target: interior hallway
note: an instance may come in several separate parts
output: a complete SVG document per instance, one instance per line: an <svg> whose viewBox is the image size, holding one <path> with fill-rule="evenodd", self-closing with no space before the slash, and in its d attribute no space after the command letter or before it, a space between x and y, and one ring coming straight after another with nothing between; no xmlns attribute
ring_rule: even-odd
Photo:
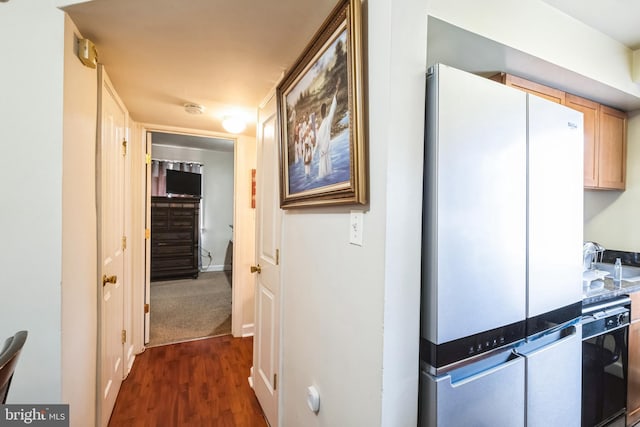
<svg viewBox="0 0 640 427"><path fill-rule="evenodd" d="M253 338L234 338L230 335L150 348L136 357L133 367L128 377L123 383L108 427L163 426L171 427L186 426L209 426L250 427L267 426L257 400L248 383L248 378L252 361Z"/></svg>

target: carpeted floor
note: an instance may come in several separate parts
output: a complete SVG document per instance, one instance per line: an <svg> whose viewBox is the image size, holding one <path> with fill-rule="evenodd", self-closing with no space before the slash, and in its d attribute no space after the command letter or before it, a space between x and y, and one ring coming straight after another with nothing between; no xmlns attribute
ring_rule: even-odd
<svg viewBox="0 0 640 427"><path fill-rule="evenodd" d="M200 274L197 280L184 279L180 280L152 282L150 293L150 346L172 343L198 338L227 334L231 333L231 276L225 272L206 272Z"/></svg>

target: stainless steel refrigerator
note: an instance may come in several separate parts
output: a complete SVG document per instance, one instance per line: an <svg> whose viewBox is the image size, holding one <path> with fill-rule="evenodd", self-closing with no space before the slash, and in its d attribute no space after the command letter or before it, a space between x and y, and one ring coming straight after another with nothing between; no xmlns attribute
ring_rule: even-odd
<svg viewBox="0 0 640 427"><path fill-rule="evenodd" d="M505 426L580 426L581 398L581 295L583 204L583 130L582 113L458 69L438 64L429 69L427 81L421 322L420 425L432 427Z"/></svg>

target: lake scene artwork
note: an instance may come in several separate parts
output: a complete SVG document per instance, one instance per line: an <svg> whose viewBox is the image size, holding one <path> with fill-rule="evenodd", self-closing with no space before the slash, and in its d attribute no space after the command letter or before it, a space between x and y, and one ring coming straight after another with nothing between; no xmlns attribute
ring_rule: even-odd
<svg viewBox="0 0 640 427"><path fill-rule="evenodd" d="M286 150L284 154L287 171L288 195L350 186L352 167L352 151L349 109L347 41L347 28L343 26L337 29L314 59L283 94L286 107L285 133L286 141Z"/></svg>

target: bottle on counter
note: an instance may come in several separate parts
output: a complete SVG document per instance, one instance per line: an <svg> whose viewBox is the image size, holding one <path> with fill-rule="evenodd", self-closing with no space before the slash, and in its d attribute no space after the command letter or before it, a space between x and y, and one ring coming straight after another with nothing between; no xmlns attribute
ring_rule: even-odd
<svg viewBox="0 0 640 427"><path fill-rule="evenodd" d="M614 269L614 283L617 285L621 285L622 272L622 268L621 259L617 257L615 262Z"/></svg>

